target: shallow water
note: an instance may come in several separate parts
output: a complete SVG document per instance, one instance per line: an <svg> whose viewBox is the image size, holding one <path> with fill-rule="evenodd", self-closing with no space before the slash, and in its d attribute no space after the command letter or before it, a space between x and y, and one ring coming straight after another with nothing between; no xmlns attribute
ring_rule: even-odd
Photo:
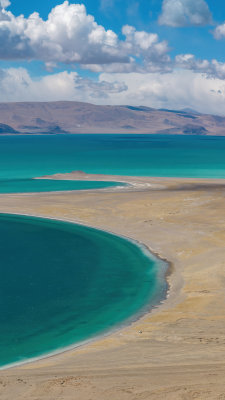
<svg viewBox="0 0 225 400"><path fill-rule="evenodd" d="M119 186L116 182L91 181L73 181L68 180L62 181L64 180L32 179L0 179L0 193L25 193L40 192L63 191L80 190L95 189L99 189L108 187L112 187ZM119 185L123 187L123 183L120 183Z"/></svg>
<svg viewBox="0 0 225 400"><path fill-rule="evenodd" d="M139 312L148 309L158 302L165 295L166 287L164 276L166 264L154 258L150 258L137 246L130 241L105 232L69 223L31 217L2 215L0 217L0 336L0 366L22 361L49 353L91 338L108 331L119 324L123 323Z"/></svg>

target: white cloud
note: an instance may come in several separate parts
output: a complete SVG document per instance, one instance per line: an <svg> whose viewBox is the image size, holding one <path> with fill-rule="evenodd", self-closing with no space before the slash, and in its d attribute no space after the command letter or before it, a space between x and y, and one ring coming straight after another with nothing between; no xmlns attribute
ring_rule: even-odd
<svg viewBox="0 0 225 400"><path fill-rule="evenodd" d="M176 70L172 72L163 74L159 73L132 73L128 74L124 73L102 73L97 81L92 81L88 79L80 77L76 72L63 72L45 76L38 79L32 79L27 70L21 68L19 69L12 68L5 70L0 70L0 101L42 101L69 100L89 102L99 104L144 105L157 108L182 109L180 108L190 107L204 113L225 114L225 82L219 79L209 78L204 74L195 72L188 70Z"/></svg>
<svg viewBox="0 0 225 400"><path fill-rule="evenodd" d="M205 59L201 60L202 59L198 59L192 54L180 54L175 57L175 63L176 67L180 67L179 68L192 70L194 72L199 72L204 73L207 77L219 79L224 80L225 78L225 63L220 62L215 59L214 59L210 61Z"/></svg>
<svg viewBox="0 0 225 400"><path fill-rule="evenodd" d="M47 20L43 20L36 11L27 18L22 15L16 17L11 12L0 7L0 60L40 60L44 61L49 69L49 65L53 65L59 62L71 64L79 63L90 68L95 69L97 65L102 65L102 69L109 67L112 71L114 63L116 66L116 71L124 65L125 70L133 70L138 67L143 63L157 69L158 64L163 69L163 64L168 61L168 49L167 42L159 40L158 34L136 31L134 27L126 26L122 30L127 39L119 40L115 32L111 30L107 30L102 26L97 24L93 16L87 14L85 6L81 4L70 4L66 1L51 10ZM0 0L6 7L9 3L8 0ZM133 62L139 57L139 62Z"/></svg>
<svg viewBox="0 0 225 400"><path fill-rule="evenodd" d="M152 71L166 71L170 63L170 58L168 54L169 50L167 41L159 41L158 35L154 33L150 33L143 31L137 31L133 26L125 25L122 30L122 32L126 38L124 46L127 50L128 54L138 57L143 60L143 64L139 65L134 63L133 67L133 71L147 72Z"/></svg>
<svg viewBox="0 0 225 400"><path fill-rule="evenodd" d="M8 19L7 13L5 9L11 4L9 0L0 0L0 22L3 21L9 20Z"/></svg>
<svg viewBox="0 0 225 400"><path fill-rule="evenodd" d="M32 79L27 70L23 68L11 68L7 69L0 69L0 101L43 101L66 100L94 101L98 102L102 99L107 99L111 94L120 93L127 90L126 84L115 80L111 82L107 82L102 79L99 81L95 81L79 76L77 72L68 72L66 71L42 77L38 79Z"/></svg>
<svg viewBox="0 0 225 400"><path fill-rule="evenodd" d="M212 16L206 1L202 0L163 0L162 13L159 18L159 24L164 25L175 27L188 26L188 25L201 26L213 23L212 22Z"/></svg>
<svg viewBox="0 0 225 400"><path fill-rule="evenodd" d="M148 33L144 31L137 31L133 26L125 25L122 31L126 38L126 46L130 49L131 53L143 58L144 62L150 66L153 64L158 65L163 65L163 70L170 61L170 57L168 55L169 48L168 47L167 41L159 41L158 35L154 33Z"/></svg>
<svg viewBox="0 0 225 400"><path fill-rule="evenodd" d="M98 73L104 72L113 73L128 73L137 72L141 73L158 72L166 73L172 70L177 64L177 59L174 63L169 56L169 49L167 41L160 41L159 36L155 33L143 31L138 31L132 26L126 25L121 29L125 40L120 40L113 30L107 30L102 26L97 24L93 16L87 14L85 6L81 4L70 4L66 1L52 9L47 20L43 20L38 13L33 13L27 19L22 15L17 17L5 9L10 4L8 0L0 0L0 60L44 60L47 71L53 71L59 62L71 64L80 64L82 68L91 70ZM178 64L193 70L207 72L207 61L187 60L178 60ZM219 72L223 66L215 61L209 67L210 73L222 78L223 74ZM170 2L186 4L187 0L164 0L164 6ZM203 0L196 0L195 4L202 4ZM191 4L193 0L188 0ZM201 68L198 66L202 63Z"/></svg>
<svg viewBox="0 0 225 400"><path fill-rule="evenodd" d="M219 40L220 39L221 39L225 38L225 23L222 24L217 26L213 33L214 37Z"/></svg>
<svg viewBox="0 0 225 400"><path fill-rule="evenodd" d="M138 72L142 73L151 72L166 72L171 69L172 64L169 54L168 56L169 49L167 41L160 41L158 34L142 31L138 31L132 26L126 25L122 28L122 32L126 39L121 44L123 51L129 58L129 63L123 63L119 62L104 64L97 64L82 65L83 68L91 70L95 72L109 72L114 73L127 72L125 73ZM138 58L139 62L136 62Z"/></svg>
<svg viewBox="0 0 225 400"><path fill-rule="evenodd" d="M10 7L8 6L12 3L8 0L0 0L0 7L4 9L8 7Z"/></svg>
<svg viewBox="0 0 225 400"><path fill-rule="evenodd" d="M169 55L169 49L167 41L161 41L157 34L144 31L137 31L133 26L125 25L122 30L125 39L120 40L114 32L96 23L93 16L87 14L85 7L81 4L71 4L67 1L53 8L47 20L43 20L38 14L34 12L28 19L21 15L17 17L7 10L9 0L0 0L0 59L11 60L41 60L45 62L47 70L52 72L59 62L71 64L80 63L81 67L100 73L97 80L80 77L77 72L61 72L33 79L25 68L13 68L0 70L0 101L32 101L71 100L93 102L99 104L140 104L160 108L174 108L191 107L203 112L219 113L224 114L225 104L225 64L215 60L200 60L191 54L180 54L172 61ZM212 19L206 3L202 0L164 0L163 4L182 5L172 17L173 26L180 26L182 14L184 18L184 24L202 24ZM218 38L225 35L225 23L224 28L217 32ZM160 18L165 18L165 12ZM182 9L185 4L186 8Z"/></svg>
<svg viewBox="0 0 225 400"><path fill-rule="evenodd" d="M9 11L2 9L4 19L0 20L0 59L37 59L49 62L57 62L72 63L81 62L86 64L91 63L129 62L129 58L123 52L116 34L111 30L106 30L95 22L94 17L86 13L85 5L79 4L70 4L67 0L64 3L53 8L46 21L41 18L36 11L27 18L22 15L16 17Z"/></svg>
<svg viewBox="0 0 225 400"><path fill-rule="evenodd" d="M122 82L126 85L128 89L119 95L116 93L110 96L111 104L119 104L144 105L157 108L182 109L188 107L192 108L204 113L208 113L225 115L225 82L219 79L209 78L204 74L186 70L175 70L172 72L164 74L157 73L141 74L137 73L125 74L101 74L100 80L112 82L114 78L118 82Z"/></svg>

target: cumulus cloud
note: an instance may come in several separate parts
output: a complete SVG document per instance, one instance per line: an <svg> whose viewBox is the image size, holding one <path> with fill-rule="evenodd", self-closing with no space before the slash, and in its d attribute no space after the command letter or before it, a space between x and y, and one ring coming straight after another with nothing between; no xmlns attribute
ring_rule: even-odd
<svg viewBox="0 0 225 400"><path fill-rule="evenodd" d="M0 0L0 60L41 60L45 62L46 69L52 72L59 62L71 64L79 64L84 68L97 72L99 76L97 80L81 77L76 71L55 73L41 77L32 78L26 69L20 68L0 69L0 101L32 101L71 100L91 102L102 104L141 104L158 108L174 108L191 107L203 112L219 113L224 114L225 98L225 64L215 60L199 60L192 54L180 54L172 60L169 55L169 49L167 41L161 41L157 34L144 31L137 31L133 26L125 25L122 29L123 39L119 39L115 32L106 29L102 26L97 24L93 16L87 14L85 7L81 4L71 4L67 1L53 8L46 21L42 19L38 13L34 13L27 18L23 16L14 16L7 8L10 4L8 0ZM161 22L165 23L165 4L187 6L182 14L179 8L167 25L178 26L191 24L200 25L212 19L206 3L202 0L195 0L195 7L193 0L164 0L163 4L164 8L161 17ZM225 36L225 25L218 27L215 34L218 39ZM184 18L180 19L181 13Z"/></svg>
<svg viewBox="0 0 225 400"><path fill-rule="evenodd" d="M169 49L167 41L160 41L158 35L154 33L150 33L143 31L138 31L132 26L126 25L122 28L122 32L126 39L122 42L123 52L129 56L129 63L120 63L83 65L81 66L96 72L127 72L125 73L138 72L142 73L151 72L166 72L171 69L172 63L169 54ZM138 58L139 62L136 62Z"/></svg>
<svg viewBox="0 0 225 400"><path fill-rule="evenodd" d="M102 73L97 81L92 81L86 78L83 78L75 72L68 72L66 71L45 76L34 80L24 68L11 68L4 70L0 70L0 101L38 101L71 100L90 102L99 104L144 105L159 108L182 109L180 108L190 107L204 113L211 113L224 115L225 103L225 82L222 80L208 77L204 74L187 70L175 70L171 72L163 74L159 73L148 73L144 74L135 72L129 74L123 73Z"/></svg>
<svg viewBox="0 0 225 400"><path fill-rule="evenodd" d="M44 60L47 71L53 71L59 62L71 64L80 64L82 68L91 70L98 73L104 72L113 73L130 73L135 72L142 73L157 72L166 73L172 70L178 64L193 70L207 72L210 68L210 73L220 77L224 75L219 72L223 66L215 61L211 66L205 61L197 61L193 58L172 61L169 55L169 49L167 41L161 41L156 33L137 31L133 26L127 25L122 27L123 40L119 39L115 32L106 29L102 26L97 24L93 16L87 14L85 6L81 4L70 4L66 1L52 9L47 20L43 20L38 13L33 13L27 19L22 15L17 17L5 9L10 5L9 0L0 0L0 60ZM186 4L184 0L164 0L164 5L169 2ZM194 3L198 4L199 0Z"/></svg>
<svg viewBox="0 0 225 400"><path fill-rule="evenodd" d="M4 9L8 7L11 3L9 0L0 0L0 7Z"/></svg>
<svg viewBox="0 0 225 400"><path fill-rule="evenodd" d="M212 16L206 1L202 0L163 0L162 12L159 18L159 24L164 25L175 27L190 26L188 25L201 26L213 23L212 22Z"/></svg>
<svg viewBox="0 0 225 400"><path fill-rule="evenodd" d="M213 33L214 37L219 40L220 39L221 39L225 38L225 23L222 24L217 26Z"/></svg>
<svg viewBox="0 0 225 400"><path fill-rule="evenodd" d="M225 63L220 62L215 59L211 60L211 61L204 59L205 60L198 59L192 54L181 54L176 56L175 61L175 66L184 69L188 69L193 71L194 72L199 72L204 73L207 77L219 79L224 80L225 78Z"/></svg>
<svg viewBox="0 0 225 400"><path fill-rule="evenodd" d="M143 61L144 70L147 71L154 70L158 71L167 68L170 62L170 58L168 54L169 50L167 41L159 41L158 35L154 33L150 33L143 31L137 31L133 26L125 25L122 30L122 32L126 38L124 45L131 56L133 54L137 57L141 58Z"/></svg>
<svg viewBox="0 0 225 400"><path fill-rule="evenodd" d="M38 79L32 79L27 70L23 68L10 68L8 69L0 69L0 101L46 101L63 100L98 101L102 99L105 102L111 94L120 93L127 90L127 85L123 82L118 82L115 80L110 82L103 79L95 81L79 76L77 72L68 72L66 71L45 76Z"/></svg>
<svg viewBox="0 0 225 400"><path fill-rule="evenodd" d="M166 108L173 109L192 108L204 113L220 114L224 116L225 104L225 82L220 79L210 78L204 74L195 72L188 70L175 70L171 72L163 74L157 73L139 74L141 73L121 74L102 74L100 79L112 82L114 78L119 82L125 83L128 89L119 95L116 93L110 96L111 104L119 104L144 105L157 108Z"/></svg>
<svg viewBox="0 0 225 400"><path fill-rule="evenodd" d="M8 19L7 13L5 9L11 4L9 0L0 0L0 22L3 21L9 20Z"/></svg>
<svg viewBox="0 0 225 400"><path fill-rule="evenodd" d="M118 36L111 30L107 30L102 26L97 24L93 16L87 14L84 4L70 4L66 1L52 9L47 20L43 20L36 11L27 18L22 15L16 16L2 7L9 5L9 0L0 0L2 5L0 9L0 60L41 60L45 62L48 69L59 62L71 64L81 64L85 66L93 66L92 69L96 69L96 65L105 66L112 66L114 64L121 69L123 64L127 68L126 64L130 66L131 71L134 67L134 59L140 57L139 66L143 60L151 65L162 64L169 58L166 55L168 51L168 47L166 41L160 41L158 35L152 33L142 32L137 32L134 27L126 26L123 28L123 32L126 37L125 40L119 40Z"/></svg>
<svg viewBox="0 0 225 400"><path fill-rule="evenodd" d="M81 4L70 4L67 0L63 3L53 8L46 21L41 18L36 11L27 18L22 15L16 17L10 12L2 8L2 12L4 16L0 21L0 42L1 40L0 55L0 59L36 59L54 62L75 63L79 62L92 63L129 62L129 58L124 53L117 36L112 30L106 30L100 25L96 23L93 16L87 14L85 6ZM5 5L8 0L1 0Z"/></svg>

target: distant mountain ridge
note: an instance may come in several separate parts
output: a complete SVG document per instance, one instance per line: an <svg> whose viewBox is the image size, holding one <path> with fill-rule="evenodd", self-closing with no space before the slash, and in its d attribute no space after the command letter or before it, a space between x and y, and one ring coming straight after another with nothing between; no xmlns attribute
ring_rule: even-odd
<svg viewBox="0 0 225 400"><path fill-rule="evenodd" d="M56 102L32 102L0 103L0 134L8 134L31 133L35 134L54 133L136 133L167 134L218 135L225 136L225 117L201 114L193 110L189 109L180 110L156 109L144 106L136 106L124 105L120 106L96 105L87 103L64 101Z"/></svg>

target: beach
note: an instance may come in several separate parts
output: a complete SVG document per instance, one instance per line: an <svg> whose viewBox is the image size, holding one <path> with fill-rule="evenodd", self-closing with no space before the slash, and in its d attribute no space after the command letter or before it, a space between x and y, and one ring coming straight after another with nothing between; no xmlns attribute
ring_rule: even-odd
<svg viewBox="0 0 225 400"><path fill-rule="evenodd" d="M225 180L213 179L158 178L94 175L75 172L70 174L57 174L53 179L65 179L115 181L127 183L131 186L123 187L61 193L11 194L0 194L0 212L40 216L80 223L115 233L135 240L145 245L155 254L169 262L168 278L169 290L167 299L152 311L131 325L81 347L47 358L0 372L0 397L4 400L15 398L20 399L126 400L163 399L225 399L225 360L225 293L224 289L225 275L225 216L224 211L225 189Z"/></svg>

